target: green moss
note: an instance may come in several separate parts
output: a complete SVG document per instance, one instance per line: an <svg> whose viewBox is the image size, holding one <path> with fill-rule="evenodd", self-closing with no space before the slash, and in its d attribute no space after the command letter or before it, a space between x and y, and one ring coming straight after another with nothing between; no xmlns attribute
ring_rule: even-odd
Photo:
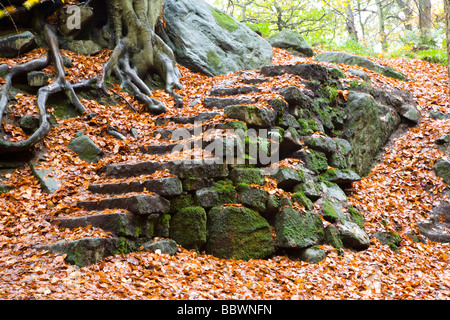
<svg viewBox="0 0 450 320"><path fill-rule="evenodd" d="M283 248L305 248L316 244L322 240L324 236L322 221L318 215L312 212L300 212L291 207L286 207L277 215L275 223L275 229L277 236L278 245Z"/></svg>
<svg viewBox="0 0 450 320"><path fill-rule="evenodd" d="M325 199L322 208L322 214L324 218L325 219L331 222L333 222L335 221L342 216L337 210L333 204L330 199Z"/></svg>
<svg viewBox="0 0 450 320"><path fill-rule="evenodd" d="M307 155L304 160L307 168L317 173L323 172L327 171L328 167L328 163L327 156L322 152L311 149L309 149L309 153Z"/></svg>
<svg viewBox="0 0 450 320"><path fill-rule="evenodd" d="M324 86L321 90L322 93L325 97L330 103L335 101L338 96L338 90L334 87L328 86Z"/></svg>
<svg viewBox="0 0 450 320"><path fill-rule="evenodd" d="M313 134L315 131L311 128L310 127L308 120L301 118L300 118L296 121L299 123L300 127L298 130L299 134L304 136Z"/></svg>
<svg viewBox="0 0 450 320"><path fill-rule="evenodd" d="M221 28L222 28L230 32L232 32L238 29L239 28L239 24L231 17L225 13L211 7L211 11L215 19Z"/></svg>
<svg viewBox="0 0 450 320"><path fill-rule="evenodd" d="M195 207L186 207L172 217L170 227L170 237L186 249L195 249L196 251L200 251L206 242L206 213L203 207L193 206Z"/></svg>
<svg viewBox="0 0 450 320"><path fill-rule="evenodd" d="M120 237L117 243L115 250L113 251L113 255L120 254L126 254L132 252L137 251L138 248L137 244L132 241L131 241L124 237Z"/></svg>
<svg viewBox="0 0 450 320"><path fill-rule="evenodd" d="M333 225L329 225L325 230L325 242L330 245L332 246L340 252L342 252L339 250L343 250L344 246L341 238L340 237L340 233L338 229Z"/></svg>
<svg viewBox="0 0 450 320"><path fill-rule="evenodd" d="M169 232L171 216L170 214L162 214L164 215L160 215L157 221L155 231L156 236L168 238L170 234Z"/></svg>
<svg viewBox="0 0 450 320"><path fill-rule="evenodd" d="M225 127L227 129L236 130L234 131L241 130L245 133L246 131L247 133L248 128L245 122L234 120L236 121L231 121L226 124Z"/></svg>
<svg viewBox="0 0 450 320"><path fill-rule="evenodd" d="M215 68L218 68L220 66L220 62L221 62L219 57L218 57L216 52L212 51L208 51L207 54L207 60L210 65Z"/></svg>
<svg viewBox="0 0 450 320"><path fill-rule="evenodd" d="M206 252L219 258L240 260L261 259L270 256L275 250L271 230L268 222L255 211L247 208L241 207L222 206L211 209L208 214L207 224L208 236L206 247Z"/></svg>
<svg viewBox="0 0 450 320"><path fill-rule="evenodd" d="M235 203L236 195L236 190L231 180L218 180L214 185L214 189L217 193L218 195L218 199L219 203L224 204L231 203Z"/></svg>
<svg viewBox="0 0 450 320"><path fill-rule="evenodd" d="M352 220L359 226L363 229L364 229L364 225L365 221L364 216L357 210L352 206L349 206L347 209L350 214Z"/></svg>
<svg viewBox="0 0 450 320"><path fill-rule="evenodd" d="M308 210L314 210L314 205L310 199L306 197L304 193L300 191L297 192L292 195L293 202L294 201L303 206Z"/></svg>
<svg viewBox="0 0 450 320"><path fill-rule="evenodd" d="M195 205L195 201L193 196L190 194L184 194L175 198L170 201L170 212L172 213L176 213L183 209L183 208L188 207Z"/></svg>

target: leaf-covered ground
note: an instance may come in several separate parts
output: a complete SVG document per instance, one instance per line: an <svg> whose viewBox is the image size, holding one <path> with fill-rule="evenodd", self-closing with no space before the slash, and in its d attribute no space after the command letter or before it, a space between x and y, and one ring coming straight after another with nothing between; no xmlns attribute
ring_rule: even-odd
<svg viewBox="0 0 450 320"><path fill-rule="evenodd" d="M82 100L89 112L95 112L99 115L91 122L85 117L58 121L59 126L54 128L46 140L45 163L52 167L62 185L59 191L50 195L43 192L28 166L3 176L3 183L14 185L14 190L0 196L0 299L297 299L449 299L450 292L449 244L413 242L406 234L416 230L416 221L425 219L433 206L447 200L441 193L447 187L432 171L434 161L443 156L434 144L437 138L450 132L450 120L434 120L429 117L429 110L449 112L447 71L445 67L417 60L378 60L395 67L416 81L404 83L380 76L368 70L373 82L381 85L385 83L413 92L423 114L423 118L420 124L395 140L386 150L385 155L369 176L354 184L349 200L365 214L367 232L397 231L403 239L398 254L375 239L368 250L357 252L346 250L340 256L332 247L324 246L329 255L323 262L314 265L280 256L267 260L236 261L220 259L180 248L176 256L142 252L112 256L93 266L78 268L65 262L64 257L32 249L33 244L92 236L109 236L104 231L90 227L72 230L59 228L48 221L55 217L89 214L75 206L76 201L88 196L86 192L87 185L101 179L95 172L100 166L114 162L128 162L159 158L151 155L141 155L138 147L144 143L159 141L154 117L146 113L138 113L143 107L118 88L111 88L116 105L102 104L93 100ZM239 73L213 78L208 78L182 68L184 89L179 92L187 104L202 96L215 85L232 80L237 84L242 80ZM108 155L98 164L89 164L79 159L67 146L78 130L84 130ZM68 69L68 77L72 81L90 77L101 70L101 63L107 60L109 52L104 50L99 56L90 58L65 52L74 62L72 68ZM36 114L35 97L19 94L12 115ZM127 133L128 141L117 141L107 133L110 128L126 134L131 128L137 129L143 138L133 138ZM301 85L292 75L275 79L266 86ZM293 57L283 50L275 49L274 63L287 63ZM190 114L202 110L202 104L180 110L172 108L167 114ZM13 139L20 139L24 136L20 129L9 124L3 126ZM43 51L36 50L19 60L0 60L0 63L20 63L40 55ZM173 107L173 100L163 92L155 92L155 96ZM227 121L219 117L211 121ZM348 66L340 66L347 72ZM272 93L263 90L262 95ZM53 73L51 66L46 72Z"/></svg>

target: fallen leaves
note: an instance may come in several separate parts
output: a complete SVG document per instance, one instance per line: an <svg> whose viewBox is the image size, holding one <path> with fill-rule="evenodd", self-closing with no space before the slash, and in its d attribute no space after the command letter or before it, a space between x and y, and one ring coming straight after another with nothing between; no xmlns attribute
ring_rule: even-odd
<svg viewBox="0 0 450 320"><path fill-rule="evenodd" d="M113 86L117 106L104 105L92 100L82 100L89 112L98 114L93 118L60 119L45 141L47 152L46 163L54 169L62 184L61 189L52 195L43 193L28 167L3 175L4 183L15 185L13 190L0 196L0 299L279 299L448 299L450 295L450 270L448 266L449 244L412 242L410 235L416 230L416 222L427 217L433 205L448 200L442 193L447 186L433 173L432 165L441 155L433 142L440 136L450 132L450 120L434 120L426 116L430 110L449 113L448 104L446 68L418 60L377 60L377 62L394 66L415 81L407 82L392 80L365 69L374 84L381 86L386 84L413 92L424 116L420 124L395 140L369 176L354 184L350 194L351 202L364 213L366 230L370 233L388 231L400 233L402 244L397 254L374 238L368 250L360 252L345 250L340 256L331 246L322 246L329 253L324 261L315 265L279 256L266 260L237 261L220 259L180 248L178 254L173 257L158 253L140 252L110 257L93 266L79 268L66 264L64 257L33 249L32 244L87 237L109 237L107 233L90 226L72 230L60 228L50 222L52 218L83 215L88 213L75 206L78 199L91 197L86 187L90 183L103 183L102 177L97 174L98 168L109 163L129 163L148 160L168 161L169 157L143 154L138 149L145 142L162 141L156 133L159 129L183 127L170 122L158 127L154 121L164 116L152 116L146 113L135 113L128 105L139 111L145 108L126 93ZM184 89L177 91L183 98L185 109L175 109L172 97L161 91L155 91L153 95L171 107L165 117L195 115L204 110L202 99L215 85L238 86L248 82L249 77L263 78L257 70L209 78L180 67ZM81 130L102 147L107 155L97 164L89 164L79 159L66 147L76 132ZM98 73L110 52L104 51L98 56L89 58L64 52L74 63L67 71L70 80L75 82ZM281 76L256 84L263 90L252 97L261 102L270 97L276 97L271 89L292 85L302 86L302 79L294 76ZM311 59L296 59L284 50L274 49L274 63L281 64L315 62ZM15 106L16 114L34 114L33 97L24 95L19 97ZM35 50L22 58L0 62L10 64L21 63L40 56L45 51ZM284 195L273 180L267 178L264 186L271 194ZM126 135L127 141L116 140L107 133L109 127ZM340 66L347 75L347 82L356 78L349 73L350 66ZM139 178L155 178L168 176L168 172L158 172L153 175ZM287 159L282 165L293 167L299 163ZM211 124L227 121L222 116L211 120ZM129 134L132 128L139 130L138 139ZM20 130L9 126L9 131L20 137ZM179 158L196 156L192 154L179 154ZM348 92L343 91L339 94L344 98Z"/></svg>

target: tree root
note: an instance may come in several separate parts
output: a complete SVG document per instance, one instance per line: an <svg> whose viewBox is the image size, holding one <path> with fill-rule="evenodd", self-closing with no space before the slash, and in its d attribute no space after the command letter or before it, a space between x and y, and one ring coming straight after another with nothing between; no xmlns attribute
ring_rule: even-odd
<svg viewBox="0 0 450 320"><path fill-rule="evenodd" d="M13 78L16 76L25 74L29 72L42 69L49 65L51 60L54 62L57 75L57 80L53 83L39 89L37 95L37 105L39 112L39 128L30 136L25 140L17 142L11 142L0 138L0 154L18 152L27 150L41 141L48 135L50 128L49 116L46 109L46 104L49 97L53 94L64 91L68 99L81 113L85 113L86 109L80 101L75 93L75 89L85 88L91 85L94 81L88 80L74 85L66 80L62 57L60 52L54 27L45 24L44 29L44 33L51 55L47 54L39 58L23 64L11 67L4 65L0 65L0 73L6 73L5 80L0 96L0 124L8 103L8 94L10 90Z"/></svg>
<svg viewBox="0 0 450 320"><path fill-rule="evenodd" d="M152 98L152 93L144 79L152 72L159 74L165 84L165 91L174 98L176 107L183 107L182 98L173 90L183 88L179 81L180 74L175 64L175 58L171 49L154 32L155 25L160 13L157 8L162 8L162 1L156 0L127 0L123 1L112 0L107 3L115 41L115 48L108 62L104 65L103 72L98 82L98 86L106 93L104 82L113 72L119 78L122 88L126 88L141 102L146 104L150 112L154 114L166 113L167 109L160 101Z"/></svg>

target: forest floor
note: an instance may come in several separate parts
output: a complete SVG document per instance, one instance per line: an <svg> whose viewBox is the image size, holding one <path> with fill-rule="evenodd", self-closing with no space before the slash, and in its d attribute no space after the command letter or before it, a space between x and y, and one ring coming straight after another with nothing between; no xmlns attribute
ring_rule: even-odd
<svg viewBox="0 0 450 320"><path fill-rule="evenodd" d="M118 141L106 133L110 127L126 133L132 128L138 128L141 135L149 137L155 130L155 117L145 113L134 112L130 106L139 111L144 108L117 87L113 89L129 102L124 104L119 98L117 106L103 105L92 100L82 100L89 112L97 112L96 123L88 123L84 117L58 121L59 126L54 128L46 139L46 162L54 169L62 183L60 190L53 194L44 193L28 166L3 176L3 183L14 185L14 190L0 196L0 299L16 300L31 299L131 299L284 299L288 300L339 299L412 299L433 300L450 298L450 244L414 242L407 234L417 229L417 221L426 219L432 207L448 200L442 193L447 186L433 173L433 162L444 155L437 148L435 140L442 135L450 133L450 120L434 120L428 116L431 110L449 113L447 67L418 60L396 59L377 61L395 67L414 81L402 82L386 78L366 70L376 84L388 83L398 88L410 90L414 95L423 115L421 122L393 141L378 164L367 177L354 184L348 196L354 205L364 213L366 230L370 233L378 231L396 231L403 239L398 253L374 239L369 249L358 252L346 250L340 255L331 246L322 246L328 253L326 259L317 264L310 264L283 256L276 256L267 260L236 261L220 259L180 248L176 256L146 252L139 252L112 256L97 264L80 268L66 263L63 256L33 249L32 244L87 237L109 236L104 231L91 227L72 230L60 228L48 222L52 217L83 214L75 205L81 190L93 181L99 181L95 170L108 163L143 160L137 151L142 140ZM201 96L214 85L238 77L240 73L210 78L181 69L184 89L179 91L187 103ZM79 159L67 146L78 130L84 130L108 155L98 164L89 164ZM72 68L68 69L68 78L73 81L93 76L101 70L101 64L108 58L109 52L105 51L94 58L64 52L74 60ZM35 97L23 94L16 97L18 101L12 110L19 115L36 114ZM168 114L187 114L200 111L192 106L176 110L170 95L157 91L154 96L171 107ZM294 57L282 50L274 49L274 63L284 64ZM21 59L0 61L12 64L26 61L41 54L43 50L35 50ZM18 128L7 127L17 140L24 136Z"/></svg>

